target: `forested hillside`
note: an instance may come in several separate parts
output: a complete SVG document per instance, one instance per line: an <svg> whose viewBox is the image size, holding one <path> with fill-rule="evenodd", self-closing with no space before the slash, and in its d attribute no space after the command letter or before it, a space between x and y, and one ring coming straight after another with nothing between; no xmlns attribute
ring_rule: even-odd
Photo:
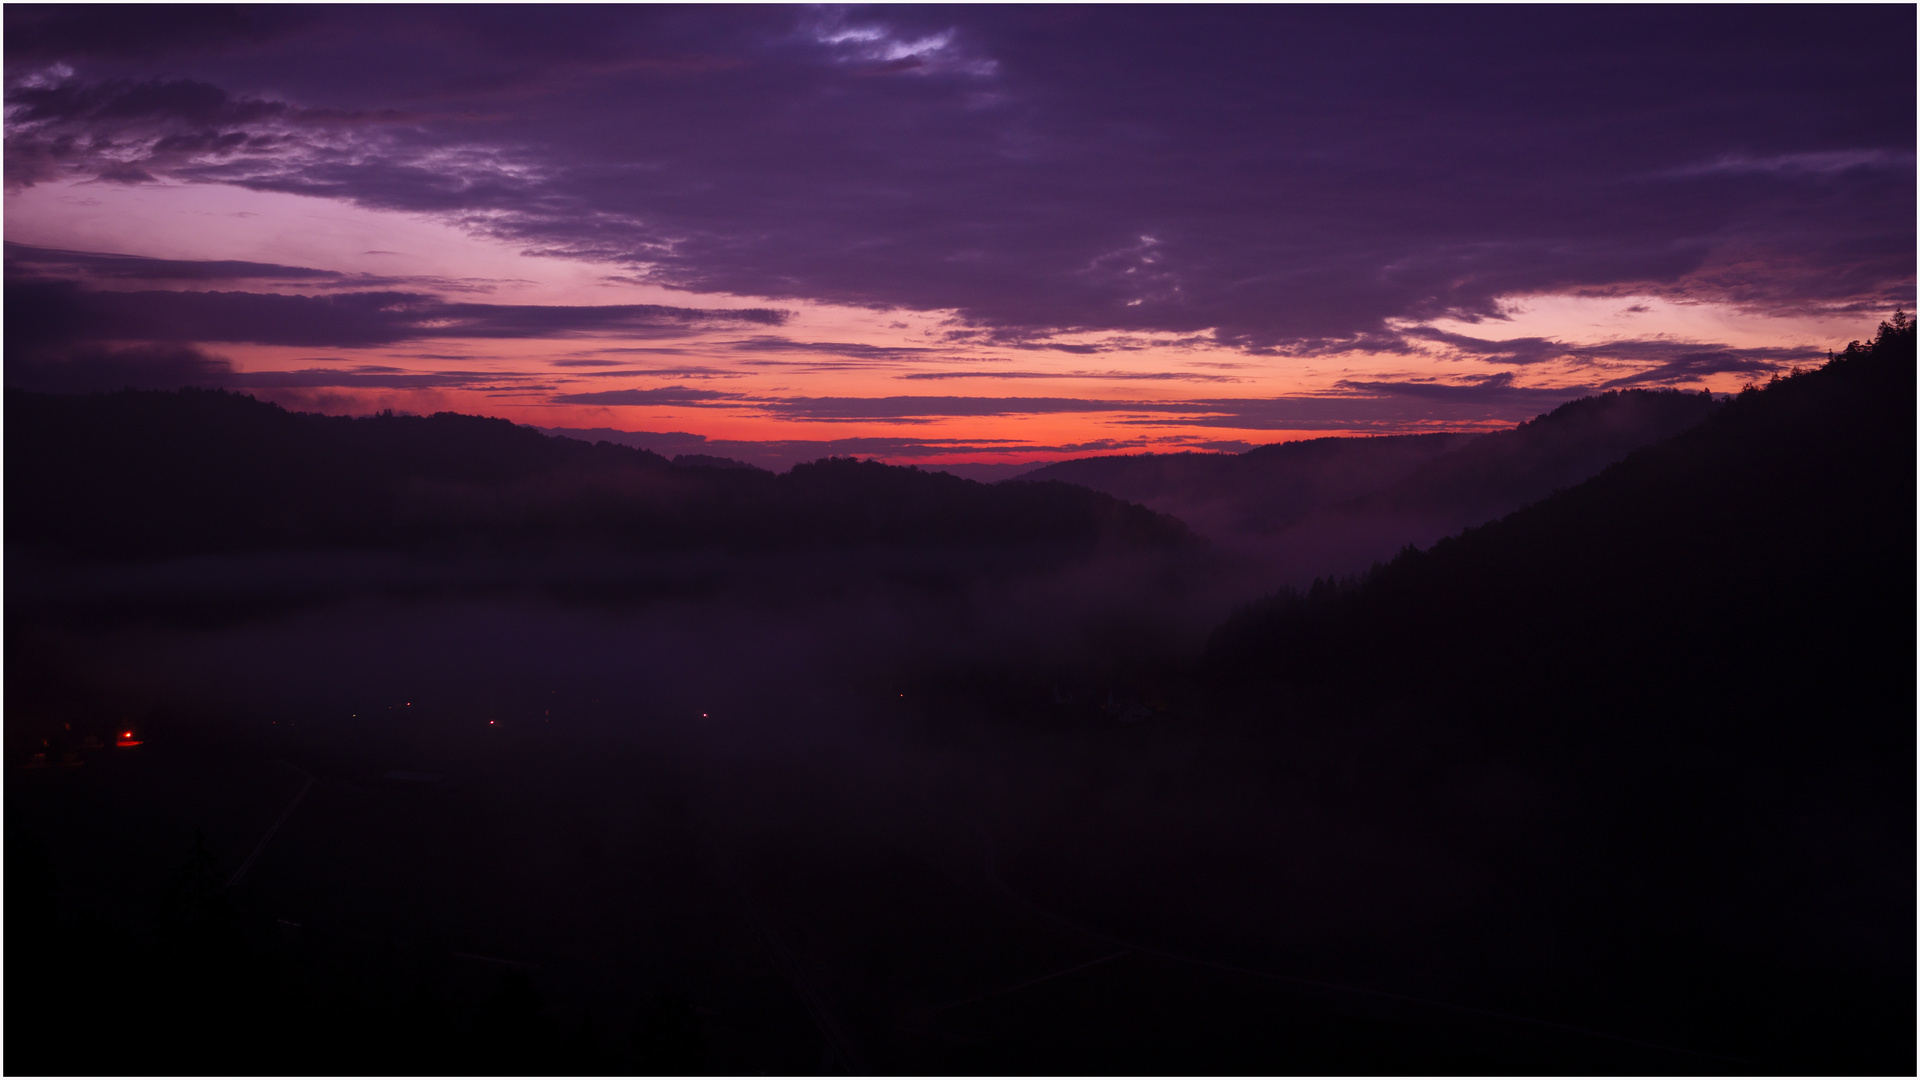
<svg viewBox="0 0 1920 1080"><path fill-rule="evenodd" d="M1476 435L1459 433L1320 439L1263 446L1242 454L1147 454L1078 459L1038 468L1022 478L1067 480L1177 516L1224 548L1266 568L1276 582L1304 584L1316 575L1356 572L1408 544L1425 545L1462 528L1490 520L1583 480L1634 450L1695 425L1721 406L1706 393L1632 390L1581 398L1507 431Z"/></svg>
<svg viewBox="0 0 1920 1080"><path fill-rule="evenodd" d="M1631 456L1580 486L1422 551L1409 550L1359 584L1320 584L1304 595L1292 591L1243 613L1219 633L1213 655L1223 671L1329 688L1369 701L1446 686L1499 686L1502 698L1581 681L1592 695L1620 685L1721 699L1801 670L1842 695L1885 662L1908 663L1913 586L1914 500L1913 329L1903 317L1819 368L1748 389L1705 424Z"/></svg>
<svg viewBox="0 0 1920 1080"><path fill-rule="evenodd" d="M1436 458L1474 442L1475 436L1464 432L1351 438L1333 437L1272 444L1239 454L1203 453L1109 455L1056 462L1023 474L1022 479L1064 480L1148 505L1177 506L1196 521L1205 521L1216 531L1272 531L1294 523L1315 509L1352 500L1393 485Z"/></svg>
<svg viewBox="0 0 1920 1080"><path fill-rule="evenodd" d="M512 554L561 550L753 552L875 545L1052 547L1083 552L1105 545L1159 547L1190 542L1179 522L1072 485L1036 483L991 487L947 475L848 459L823 459L780 475L692 459L676 464L645 450L545 436L505 421L464 415L340 417L293 413L239 394L199 390L57 396L7 391L8 546L57 556L138 559L238 551L362 549Z"/></svg>
<svg viewBox="0 0 1920 1080"><path fill-rule="evenodd" d="M1749 389L1701 426L1636 453L1582 485L1423 551L1411 550L1362 579L1325 580L1247 609L1218 631L1207 655L1216 708L1257 732L1282 769L1334 770L1350 792L1520 868L1572 961L1589 966L1580 1008L1603 1012L1660 969L1673 1017L1784 1061L1816 1062L1846 1046L1850 1072L1911 1067L1910 1029L1896 1020L1912 1013L1915 697L1915 360L1913 324L1899 315L1869 344L1855 344L1824 366ZM1499 828L1456 814L1462 800L1517 816Z"/></svg>

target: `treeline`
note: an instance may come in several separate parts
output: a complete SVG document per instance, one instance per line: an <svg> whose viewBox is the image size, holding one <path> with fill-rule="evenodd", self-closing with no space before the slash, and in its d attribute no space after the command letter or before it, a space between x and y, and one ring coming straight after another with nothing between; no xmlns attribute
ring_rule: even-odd
<svg viewBox="0 0 1920 1080"><path fill-rule="evenodd" d="M1894 1072L1912 1069L1915 744L1915 347L1913 323L1897 314L1870 343L1854 343L1824 366L1749 388L1702 425L1632 455L1584 484L1358 576L1282 593L1243 611L1215 632L1205 659L1206 681L1216 710L1265 741L1281 773L1310 761L1331 769L1327 798L1364 787L1378 812L1397 815L1527 875L1530 910L1555 913L1561 964L1579 966L1581 981L1555 985L1592 1016L1636 998L1687 1019L1690 1045L1741 1047L1791 1071Z"/></svg>
<svg viewBox="0 0 1920 1080"><path fill-rule="evenodd" d="M848 459L824 459L780 475L689 460L678 465L643 449L549 437L502 420L461 415L341 417L296 413L229 392L194 390L55 396L8 390L7 471L8 547L69 558L142 559L267 550L402 550L431 553L603 550L621 552L802 550L870 545L1047 546L1080 553L1106 545L1175 549L1192 541L1178 521L1094 492L1057 482L988 486L947 475Z"/></svg>
<svg viewBox="0 0 1920 1080"><path fill-rule="evenodd" d="M1725 404L1708 392L1635 389L1611 391L1574 400L1509 430L1481 435L1417 468L1408 475L1343 507L1346 513L1361 515L1424 515L1445 523L1449 529L1480 524L1581 482L1634 451L1693 427L1715 414Z"/></svg>
<svg viewBox="0 0 1920 1080"><path fill-rule="evenodd" d="M1553 698L1578 685L1582 699L1621 702L1652 691L1723 699L1745 686L1768 686L1794 671L1810 672L1809 690L1826 699L1886 686L1889 670L1911 669L1914 524L1913 324L1899 315L1870 344L1855 343L1825 366L1750 387L1706 423L1634 454L1585 483L1423 551L1410 549L1361 580L1280 594L1239 614L1216 634L1209 657L1221 676L1318 687L1356 704L1464 687L1510 699Z"/></svg>
<svg viewBox="0 0 1920 1080"><path fill-rule="evenodd" d="M1296 523L1314 510L1367 495L1408 476L1423 465L1473 442L1477 437L1463 432L1363 437L1331 437L1271 444L1240 453L1148 453L1081 458L1051 464L1022 475L1024 479L1064 480L1138 502L1191 506L1219 503L1233 508L1222 523L1242 528L1273 529Z"/></svg>

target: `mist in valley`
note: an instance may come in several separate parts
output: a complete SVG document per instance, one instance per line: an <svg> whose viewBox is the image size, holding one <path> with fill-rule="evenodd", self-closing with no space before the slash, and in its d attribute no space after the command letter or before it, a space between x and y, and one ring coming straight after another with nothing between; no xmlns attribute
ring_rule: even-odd
<svg viewBox="0 0 1920 1080"><path fill-rule="evenodd" d="M1360 522L1381 550L1415 544L1404 492L1425 492L1427 510L1449 489L1430 478L1500 435L1437 443L1344 473L1322 456L1316 498L1297 499L1285 545L1213 543L1169 518L1140 518L1077 495L1049 511L1055 541L1023 546L991 528L955 542L915 529L908 498L855 544L786 529L726 550L593 524L589 546L515 532L510 544L396 487L397 546L79 559L44 545L9 556L9 788L15 910L53 912L24 933L13 978L59 1001L86 994L84 971L116 970L141 1014L93 1042L89 1068L173 1061L199 1070L886 1072L1125 1071L1755 1071L1768 1063L1833 1060L1830 1039L1851 1039L1864 1068L1899 1001L1873 988L1898 976L1898 835L1872 793L1896 782L1846 754L1805 757L1811 771L1786 781L1782 842L1761 819L1686 812L1686 832L1753 851L1747 871L1693 877L1666 863L1695 842L1662 823L1608 822L1589 765L1633 781L1658 804L1660 765L1583 739L1646 730L1654 682L1542 706L1525 678L1464 674L1409 682L1387 635L1376 676L1363 637L1304 674L1249 676L1298 648L1248 644L1322 612L1364 614L1373 595L1426 564L1267 592L1297 576L1329 514ZM1672 395L1704 448L1736 438L1744 417L1791 405L1793 385L1730 404ZM1529 501L1542 454L1483 454L1464 514L1489 498ZM693 502L654 505L701 536L709 467L641 463ZM1638 424L1634 470L1671 475L1708 452ZM1855 845L1816 890L1784 885L1809 854L1771 849L1846 837ZM843 473L842 501L859 485L970 483L871 465ZM1073 492L1061 485L970 486L978 506ZM212 1041L182 1010L213 1000L243 1019ZM352 429L429 439L440 429L406 417ZM1912 340L1893 336L1832 376L1833 385ZM1578 486L1625 450L1585 444ZM1274 484L1250 486L1241 520L1272 512ZM40 1014L37 1030L64 1031L61 1013Z"/></svg>

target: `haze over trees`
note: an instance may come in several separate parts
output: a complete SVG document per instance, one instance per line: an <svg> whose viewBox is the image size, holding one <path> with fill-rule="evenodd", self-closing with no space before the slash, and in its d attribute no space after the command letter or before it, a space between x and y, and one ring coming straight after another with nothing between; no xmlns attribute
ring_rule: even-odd
<svg viewBox="0 0 1920 1080"><path fill-rule="evenodd" d="M1079 459L1047 465L1020 478L1071 481L1178 517L1226 550L1263 568L1277 583L1305 586L1314 576L1354 573L1410 544L1423 546L1462 528L1491 520L1585 479L1634 450L1697 424L1720 406L1705 392L1627 390L1580 398L1506 431L1479 435L1455 433L1320 439L1269 445L1238 454L1143 454Z"/></svg>
<svg viewBox="0 0 1920 1080"><path fill-rule="evenodd" d="M561 439L476 416L312 417L220 392L8 395L8 1068L21 1072L1124 1072L1901 1072L1913 1068L1914 327L1898 314L1869 342L1733 397L1637 392L1575 401L1509 433L1294 443L1237 456L1105 459L1052 466L1113 493L1059 481L992 485L847 459L773 473ZM1330 565L1312 585L1255 598L1244 537L1308 536L1343 519L1404 551L1363 575ZM105 980L135 1006L110 1026L72 1005ZM1178 497L1226 526L1216 545L1160 511ZM1422 549L1415 532L1477 515L1476 525Z"/></svg>
<svg viewBox="0 0 1920 1080"><path fill-rule="evenodd" d="M61 396L8 391L10 500L22 514L8 535L11 546L65 557L135 559L260 550L548 551L586 547L622 551L802 549L862 545L1179 545L1186 534L1181 523L1079 488L1054 483L988 487L951 476L849 459L825 459L776 475L717 458L683 457L677 464L647 450L547 436L503 420L460 415L335 417L296 413L228 391L185 390Z"/></svg>
<svg viewBox="0 0 1920 1080"><path fill-rule="evenodd" d="M1916 361L1906 314L1840 351L1915 296L1915 7L1137 5L18 5L5 7L4 506L5 1072L26 1075L1915 1075ZM1148 454L1015 466L1104 448L1244 448L1247 454Z"/></svg>
<svg viewBox="0 0 1920 1080"><path fill-rule="evenodd" d="M1869 343L1852 345L1826 365L1749 388L1698 427L1636 452L1586 483L1422 551L1411 549L1359 581L1323 580L1244 611L1219 630L1208 651L1209 678L1255 715L1284 702L1318 716L1292 733L1321 755L1356 756L1396 800L1462 769L1527 779L1530 836L1509 849L1555 853L1538 880L1543 904L1583 914L1601 993L1627 993L1638 972L1660 971L1674 997L1692 995L1719 1026L1778 1016L1780 1045L1811 1056L1822 1039L1860 1048L1840 1071L1876 1071L1873 1031L1912 1009L1914 732L1915 328L1899 314Z"/></svg>

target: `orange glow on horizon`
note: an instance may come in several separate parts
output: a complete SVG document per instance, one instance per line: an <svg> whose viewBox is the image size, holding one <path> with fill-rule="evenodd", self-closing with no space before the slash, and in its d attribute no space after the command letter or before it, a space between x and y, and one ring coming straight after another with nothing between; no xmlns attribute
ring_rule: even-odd
<svg viewBox="0 0 1920 1080"><path fill-rule="evenodd" d="M1224 450L1322 437L1500 429L1536 414L1507 405L1497 419L1405 419L1468 414L1423 409L1415 397L1399 398L1391 423L1340 414L1339 400L1368 401L1369 387L1422 384L1469 391L1489 378L1505 378L1545 403L1562 387L1567 400L1653 363L1586 354L1526 362L1462 350L1442 339L1547 340L1590 349L1618 342L1703 342L1734 348L1834 349L1870 335L1877 316L1825 313L1770 317L1725 304L1680 302L1652 295L1507 297L1497 318L1429 321L1440 337L1410 337L1403 352L1262 353L1220 345L1207 335L1070 331L1002 344L952 310L875 310L803 300L679 292L611 277L605 264L541 255L427 217L362 208L321 198L198 184L110 186L49 182L7 196L8 240L60 249L110 251L162 258L261 260L352 274L406 274L480 282L479 303L549 305L664 304L716 309L759 307L785 312L780 324L678 327L639 337L566 332L538 338L417 338L367 347L299 347L208 341L203 351L232 364L234 389L297 410L337 414L462 412L544 427L605 428L746 443L884 441L837 451L899 464L1036 463L1103 454ZM1311 398L1320 427L1281 411L1290 427L1239 426L1215 404ZM1732 393L1752 375L1723 372L1681 385ZM847 411L863 418L824 418L807 398L865 402ZM249 290L315 294L312 284L254 282ZM661 395L647 404L613 404L608 391ZM1019 398L1054 399L1056 411L1016 412ZM809 457L804 446L767 453L784 461ZM699 440L682 437L675 452L688 452Z"/></svg>

